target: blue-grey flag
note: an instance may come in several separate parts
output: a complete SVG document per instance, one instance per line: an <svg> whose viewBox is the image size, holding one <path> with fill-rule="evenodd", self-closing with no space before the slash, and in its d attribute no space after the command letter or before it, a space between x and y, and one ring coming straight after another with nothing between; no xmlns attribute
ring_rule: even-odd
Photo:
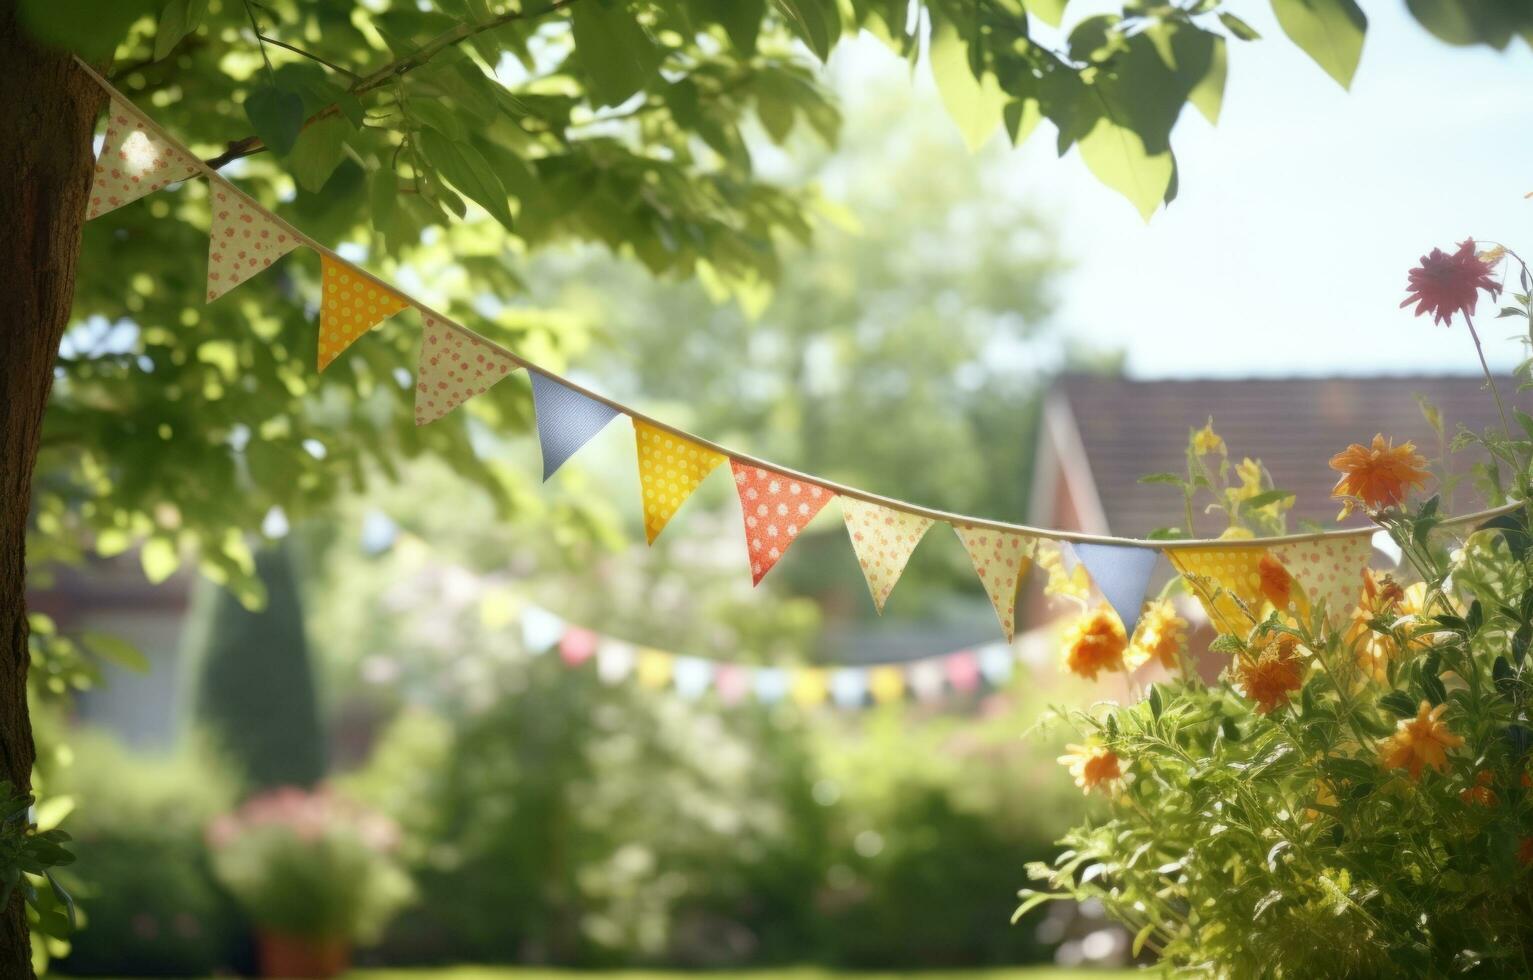
<svg viewBox="0 0 1533 980"><path fill-rule="evenodd" d="M1152 573L1159 554L1157 549L1088 543L1072 543L1073 550L1086 569L1093 582L1119 616L1129 637L1133 635Z"/></svg>
<svg viewBox="0 0 1533 980"><path fill-rule="evenodd" d="M587 396L536 370L530 370L536 413L536 419L543 461L543 478L545 482L568 459L612 420L619 413L614 408Z"/></svg>

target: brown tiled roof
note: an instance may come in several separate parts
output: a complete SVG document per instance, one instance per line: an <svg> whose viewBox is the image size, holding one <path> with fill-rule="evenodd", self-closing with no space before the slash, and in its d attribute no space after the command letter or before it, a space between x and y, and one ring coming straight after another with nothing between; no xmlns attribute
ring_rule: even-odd
<svg viewBox="0 0 1533 980"><path fill-rule="evenodd" d="M1243 455L1262 459L1278 487L1298 494L1289 527L1302 518L1332 525L1339 507L1328 497L1336 475L1327 465L1329 458L1351 442L1367 442L1377 431L1397 439L1413 439L1423 454L1436 461L1438 440L1424 419L1415 397L1420 394L1440 408L1450 437L1460 424L1479 430L1499 424L1495 406L1480 377L1392 377L1145 381L1070 375L1058 382L1054 394L1064 396L1077 427L1111 533L1141 537L1157 527L1183 523L1181 499L1174 487L1138 484L1138 478L1151 472L1182 471L1188 429L1200 427L1210 415L1237 462ZM1459 484L1450 505L1460 513L1484 506L1481 496L1467 479ZM1532 398L1517 395L1514 381L1497 379L1504 399L1526 411L1533 411ZM1464 472L1483 456L1468 450L1450 456L1455 472Z"/></svg>

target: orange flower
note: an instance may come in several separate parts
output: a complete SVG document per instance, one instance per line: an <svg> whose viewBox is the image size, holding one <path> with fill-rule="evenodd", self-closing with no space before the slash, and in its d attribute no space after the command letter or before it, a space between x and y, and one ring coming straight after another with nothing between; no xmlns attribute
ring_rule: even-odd
<svg viewBox="0 0 1533 980"><path fill-rule="evenodd" d="M1299 645L1297 638L1289 634L1267 634L1252 651L1239 659L1234 668L1237 689L1246 697L1256 702L1258 713L1266 714L1286 705L1289 693L1300 688L1304 669L1303 659L1298 655Z"/></svg>
<svg viewBox="0 0 1533 980"><path fill-rule="evenodd" d="M1085 678L1094 679L1101 670L1123 670L1125 666L1123 658L1127 648L1127 638L1119 617L1107 605L1099 605L1096 609L1078 619L1068 628L1065 639L1066 665L1069 670Z"/></svg>
<svg viewBox="0 0 1533 980"><path fill-rule="evenodd" d="M1075 782L1086 795L1099 787L1106 793L1121 780L1123 774L1120 757L1110 749L1095 745L1066 745L1067 754L1059 757L1058 761L1069 768Z"/></svg>
<svg viewBox="0 0 1533 980"><path fill-rule="evenodd" d="M1293 580L1291 575L1279 560L1269 553L1264 553L1259 561L1258 568L1261 594L1276 608L1280 610L1286 609L1291 599Z"/></svg>
<svg viewBox="0 0 1533 980"><path fill-rule="evenodd" d="M1473 784L1461 791L1460 798L1465 804L1487 807L1495 806L1499 799L1491 787L1494 780L1494 774L1487 770L1481 770L1476 774Z"/></svg>
<svg viewBox="0 0 1533 980"><path fill-rule="evenodd" d="M1452 733L1440 719L1447 706L1442 704L1433 709L1427 701L1422 700L1417 717L1399 720L1395 734L1380 742L1381 759L1385 767L1391 769L1406 768L1412 780L1418 780L1424 767L1428 766L1442 773L1448 767L1446 749L1461 747L1465 743L1462 738Z"/></svg>
<svg viewBox="0 0 1533 980"><path fill-rule="evenodd" d="M1519 863L1525 866L1533 865L1533 836L1522 838L1520 842L1517 857Z"/></svg>
<svg viewBox="0 0 1533 980"><path fill-rule="evenodd" d="M1358 666L1377 681L1385 681L1388 662L1402 652L1392 634L1375 632L1370 624L1376 619L1392 623L1403 614L1402 604L1406 598L1406 591L1388 574L1365 569L1363 577L1363 589L1357 606L1352 612L1352 621L1345 636L1345 642L1353 647ZM1424 587L1420 594L1424 597Z"/></svg>
<svg viewBox="0 0 1533 980"><path fill-rule="evenodd" d="M1136 666L1154 659L1167 670L1177 669L1180 656L1186 647L1187 621L1178 615L1173 604L1169 600L1157 599L1147 605L1135 632L1130 650L1130 658Z"/></svg>
<svg viewBox="0 0 1533 980"><path fill-rule="evenodd" d="M1341 516L1346 516L1357 501L1372 510L1401 504L1409 488L1423 488L1431 474L1425 469L1426 460L1416 452L1412 441L1395 446L1381 434L1376 434L1370 447L1353 444L1330 460L1330 467L1342 473L1332 492L1332 496L1347 501Z"/></svg>

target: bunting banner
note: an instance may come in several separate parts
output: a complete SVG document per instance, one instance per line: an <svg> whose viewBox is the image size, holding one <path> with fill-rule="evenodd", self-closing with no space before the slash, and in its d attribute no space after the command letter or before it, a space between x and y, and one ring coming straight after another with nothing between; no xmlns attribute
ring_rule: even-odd
<svg viewBox="0 0 1533 980"><path fill-rule="evenodd" d="M684 438L635 418L634 425L636 439L644 524L648 543L653 543L677 511L711 472L725 461L725 456Z"/></svg>
<svg viewBox="0 0 1533 980"><path fill-rule="evenodd" d="M1117 613L1128 636L1132 636L1137 625L1148 587L1158 556L1155 550L1085 542L1072 544L1075 555L1098 590Z"/></svg>
<svg viewBox="0 0 1533 980"><path fill-rule="evenodd" d="M416 378L415 421L418 426L437 421L471 398L486 391L514 370L516 363L495 349L431 315L425 315Z"/></svg>
<svg viewBox="0 0 1533 980"><path fill-rule="evenodd" d="M816 667L806 667L793 670L790 687L790 696L794 704L803 708L815 707L825 701L828 693L828 684L826 670Z"/></svg>
<svg viewBox="0 0 1533 980"><path fill-rule="evenodd" d="M639 651L636 666L636 675L640 686L652 689L663 689L671 682L673 674L673 658L671 654L653 649L646 648Z"/></svg>
<svg viewBox="0 0 1533 980"><path fill-rule="evenodd" d="M882 704L898 701L904 698L906 687L904 671L897 667L885 665L873 668L869 673L868 687L875 703Z"/></svg>
<svg viewBox="0 0 1533 980"><path fill-rule="evenodd" d="M1133 633L1158 553L1163 550L1199 595L1210 617L1239 626L1241 602L1254 610L1266 601L1281 607L1323 602L1333 617L1343 615L1355 604L1372 551L1373 527L1281 536L1260 540L1149 540L1107 537L951 515L880 497L817 477L790 477L778 466L673 429L635 409L585 393L570 382L453 321L357 267L241 191L154 122L88 64L77 58L75 64L107 93L109 106L86 215L96 219L156 191L199 176L208 182L209 230L207 301L213 302L301 245L321 257L317 363L320 371L381 321L413 306L423 322L415 389L417 425L437 421L522 366L529 371L545 480L619 414L631 418L636 438L646 539L652 543L704 478L728 458L740 500L753 581L758 585L829 499L839 495L848 533L877 611L882 610L920 540L934 521L948 522L959 536L1009 641L1015 634L1016 591L1039 542L1070 543L1088 575ZM842 683L842 701L858 682L875 701L911 694L923 699L946 685L1010 675L1010 661L981 653L946 672L941 664L927 662ZM653 687L671 685L674 666L669 654L600 644L574 647L580 663L594 658L603 677L634 674ZM753 668L745 682L730 674L733 697L748 689L761 701L780 700L808 682ZM1483 522L1520 506L1515 503L1443 520L1441 526ZM523 625L531 633L564 628L556 620ZM694 685L698 669L689 665L682 671ZM833 697L832 681L819 683Z"/></svg>
<svg viewBox="0 0 1533 980"><path fill-rule="evenodd" d="M207 300L211 302L268 267L301 244L298 238L249 198L220 178L210 181L211 217L207 279Z"/></svg>
<svg viewBox="0 0 1533 980"><path fill-rule="evenodd" d="M1349 614L1363 589L1363 576L1373 554L1372 535L1366 536L1322 539L1276 545L1272 552L1287 568L1307 594L1311 603L1325 603L1328 617L1334 622Z"/></svg>
<svg viewBox="0 0 1533 980"><path fill-rule="evenodd" d="M323 371L359 338L389 317L407 308L409 304L402 295L381 287L346 263L321 255L321 303L319 316L318 369Z"/></svg>
<svg viewBox="0 0 1533 980"><path fill-rule="evenodd" d="M94 177L85 220L91 220L174 183L181 182L201 173L201 163L196 158L151 130L142 116L114 96L109 101L104 141L94 169Z"/></svg>
<svg viewBox="0 0 1533 980"><path fill-rule="evenodd" d="M573 389L541 371L530 370L536 420L543 464L543 478L545 482L572 456L619 414L616 409Z"/></svg>
<svg viewBox="0 0 1533 980"><path fill-rule="evenodd" d="M842 497L842 512L853 546L877 610L881 614L887 600L921 538L933 523L931 518L888 508L853 497Z"/></svg>
<svg viewBox="0 0 1533 980"><path fill-rule="evenodd" d="M970 525L953 524L954 529L961 541L996 613L1006 639L1009 643L1015 636L1015 609L1022 579L1030 563L1036 544L1035 539L1029 536Z"/></svg>
<svg viewBox="0 0 1533 980"><path fill-rule="evenodd" d="M613 685L623 682L633 673L636 660L636 652L633 646L618 640L604 638L598 644L596 655L596 668L599 679L606 684Z"/></svg>
<svg viewBox="0 0 1533 980"><path fill-rule="evenodd" d="M773 471L732 459L731 466L741 507L753 585L757 585L796 539L805 525L816 516L833 494L821 486Z"/></svg>

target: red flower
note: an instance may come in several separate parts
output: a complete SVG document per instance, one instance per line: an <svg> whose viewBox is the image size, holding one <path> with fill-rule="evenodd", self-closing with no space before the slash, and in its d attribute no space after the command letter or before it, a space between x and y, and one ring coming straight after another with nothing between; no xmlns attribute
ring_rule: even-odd
<svg viewBox="0 0 1533 980"><path fill-rule="evenodd" d="M1461 243L1457 251L1450 255L1435 247L1429 255L1421 257L1419 266L1409 271L1408 297L1400 304L1401 309L1417 302L1416 315L1431 312L1436 323L1449 324L1453 314L1461 312L1467 316L1475 311L1478 289L1486 289L1494 298L1502 289L1490 276L1492 266L1477 257L1473 238Z"/></svg>

